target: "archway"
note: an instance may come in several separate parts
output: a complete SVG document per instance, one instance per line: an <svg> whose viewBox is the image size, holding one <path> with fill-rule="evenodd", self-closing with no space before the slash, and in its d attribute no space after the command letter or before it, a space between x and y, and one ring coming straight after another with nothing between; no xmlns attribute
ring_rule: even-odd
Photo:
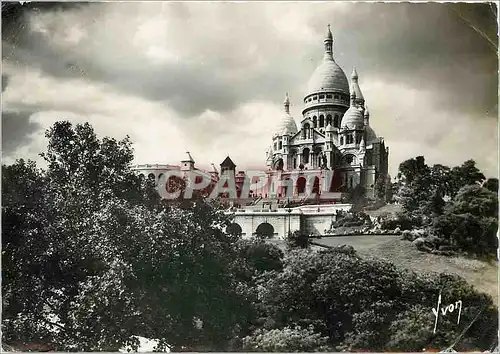
<svg viewBox="0 0 500 354"><path fill-rule="evenodd" d="M256 231L256 235L259 237L268 238L272 238L274 234L274 227L270 224L266 222L264 222L257 227Z"/></svg>
<svg viewBox="0 0 500 354"><path fill-rule="evenodd" d="M229 234L237 236L241 236L242 234L242 229L240 225L236 223L232 223L227 227L226 232Z"/></svg>
<svg viewBox="0 0 500 354"><path fill-rule="evenodd" d="M304 148L303 150L302 157L302 161L304 164L308 164L309 162L310 152L309 148Z"/></svg>
<svg viewBox="0 0 500 354"><path fill-rule="evenodd" d="M304 193L307 181L305 177L299 177L297 180L297 193L300 194Z"/></svg>

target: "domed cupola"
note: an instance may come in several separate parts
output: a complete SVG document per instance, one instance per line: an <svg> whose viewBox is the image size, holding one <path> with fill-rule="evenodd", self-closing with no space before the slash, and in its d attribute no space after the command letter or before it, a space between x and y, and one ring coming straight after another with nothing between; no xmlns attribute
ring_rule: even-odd
<svg viewBox="0 0 500 354"><path fill-rule="evenodd" d="M324 58L322 62L315 70L308 83L307 97L308 96L314 93L329 91L327 92L339 92L349 94L349 85L348 80L344 72L341 68L335 61L333 57L333 38L329 25L326 37L324 40L325 48Z"/></svg>
<svg viewBox="0 0 500 354"><path fill-rule="evenodd" d="M291 115L290 114L290 102L289 97L287 92L284 103L285 113L285 114L281 119L278 124L276 131L279 135L293 135L297 133L298 129L295 121Z"/></svg>
<svg viewBox="0 0 500 354"><path fill-rule="evenodd" d="M369 118L370 116L369 111L367 106L365 105L364 119L365 131L366 142L368 142L369 143L374 141L377 140L377 135L369 124Z"/></svg>
<svg viewBox="0 0 500 354"><path fill-rule="evenodd" d="M341 129L358 130L363 129L364 125L364 119L363 108L356 106L351 106L346 112L342 118Z"/></svg>
<svg viewBox="0 0 500 354"><path fill-rule="evenodd" d="M365 101L358 82L358 74L355 67L354 66L351 76L351 82L352 80L351 88L351 92L354 92L356 96L356 103L362 106L364 105Z"/></svg>

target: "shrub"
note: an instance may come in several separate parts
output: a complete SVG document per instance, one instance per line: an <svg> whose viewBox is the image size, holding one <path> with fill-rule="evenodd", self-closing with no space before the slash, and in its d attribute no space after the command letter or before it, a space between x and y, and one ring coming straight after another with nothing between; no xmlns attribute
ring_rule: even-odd
<svg viewBox="0 0 500 354"><path fill-rule="evenodd" d="M410 215L406 213L397 213L395 218L393 217L382 218L380 225L382 229L393 230L398 228L402 231L407 230L411 230L417 227L422 226L423 222L422 217L418 215Z"/></svg>
<svg viewBox="0 0 500 354"><path fill-rule="evenodd" d="M444 214L434 220L433 226L433 230L435 234L447 240L452 244L464 251L479 255L484 255L496 253L498 240L496 236L498 228L498 220L495 218L480 217L469 214Z"/></svg>
<svg viewBox="0 0 500 354"><path fill-rule="evenodd" d="M308 235L300 231L296 231L292 233L289 233L286 240L286 244L288 249L303 248L308 248L310 244L310 240Z"/></svg>
<svg viewBox="0 0 500 354"><path fill-rule="evenodd" d="M247 351L270 352L306 352L331 351L327 344L328 338L314 331L314 328L302 328L299 326L292 328L287 326L286 328L268 330L264 329L258 329L249 336L243 338L243 349Z"/></svg>

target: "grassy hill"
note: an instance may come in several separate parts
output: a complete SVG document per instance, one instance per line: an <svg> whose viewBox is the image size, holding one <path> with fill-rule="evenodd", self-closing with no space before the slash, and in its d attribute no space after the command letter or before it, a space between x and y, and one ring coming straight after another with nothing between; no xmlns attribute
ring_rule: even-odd
<svg viewBox="0 0 500 354"><path fill-rule="evenodd" d="M327 245L340 245L344 244L353 246L362 257L371 257L388 260L399 266L419 272L443 272L460 275L479 290L492 296L495 303L498 305L498 266L496 262L490 263L472 259L467 259L460 257L448 257L430 254L418 251L409 241L400 240L398 236L364 236L325 237L315 242Z"/></svg>

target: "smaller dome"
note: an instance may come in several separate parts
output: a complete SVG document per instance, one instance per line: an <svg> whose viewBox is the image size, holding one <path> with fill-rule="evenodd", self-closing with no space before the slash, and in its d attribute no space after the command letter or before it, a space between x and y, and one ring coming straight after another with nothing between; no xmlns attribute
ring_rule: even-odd
<svg viewBox="0 0 500 354"><path fill-rule="evenodd" d="M369 143L373 141L377 140L377 136L373 129L368 125L366 126L365 127L366 141Z"/></svg>
<svg viewBox="0 0 500 354"><path fill-rule="evenodd" d="M292 135L296 133L298 131L296 123L292 116L290 114L290 100L287 92L285 98L284 102L285 114L279 122L276 131L275 129L276 133L275 135Z"/></svg>
<svg viewBox="0 0 500 354"><path fill-rule="evenodd" d="M353 106L351 106L346 112L343 117L342 119L341 128L356 129L362 129L364 125L364 120L363 109L359 107Z"/></svg>
<svg viewBox="0 0 500 354"><path fill-rule="evenodd" d="M291 115L287 114L279 121L276 131L278 133L281 135L294 135L298 130L297 125L295 121Z"/></svg>

